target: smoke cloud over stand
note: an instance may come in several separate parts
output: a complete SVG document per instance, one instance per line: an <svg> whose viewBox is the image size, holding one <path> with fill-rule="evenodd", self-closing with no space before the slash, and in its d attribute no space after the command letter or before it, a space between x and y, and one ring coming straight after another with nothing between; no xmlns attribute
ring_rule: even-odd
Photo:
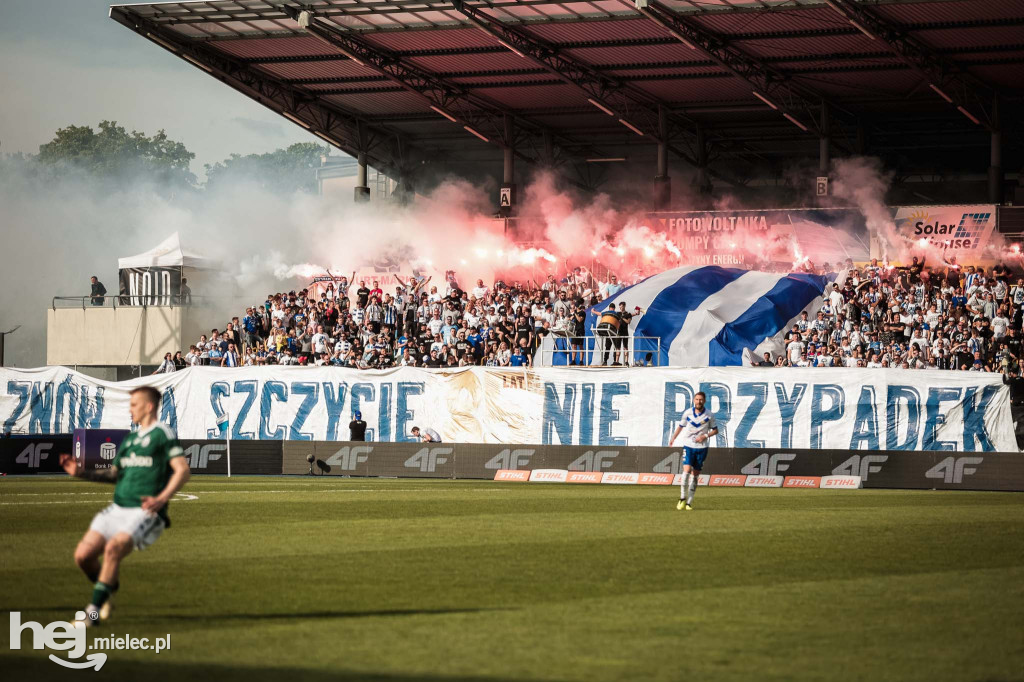
<svg viewBox="0 0 1024 682"><path fill-rule="evenodd" d="M276 291L303 288L311 278L328 270L338 277L383 261L433 274L433 283L444 289L443 271L454 269L463 288L498 277L522 281L564 273L566 266L615 271L623 281L689 262L701 240L716 240L719 251L756 255L755 260L801 264L789 239L778 239L758 226L741 225L729 234L667 226L649 218L646 206L624 205L605 194L588 197L562 187L553 173L540 172L524 187L519 212L523 216L508 234L493 215L493 190L452 178L404 206L383 202L355 204L349 198L272 194L256 179L220 183L216 189L168 196L158 187L139 180L115 180L73 173L45 183L27 169L30 162L0 160L0 191L6 247L0 295L0 321L9 328L21 323L24 327L8 339L7 364L31 367L45 363L45 312L54 295L87 295L89 275L97 275L113 296L117 288L117 258L150 249L177 230L185 248L219 262L223 284L215 291L192 290L196 297L215 298L209 325L216 326ZM881 234L898 244L884 199L887 180L873 161L856 159L836 163L836 196L856 205ZM723 199L722 206L738 209L738 202Z"/></svg>

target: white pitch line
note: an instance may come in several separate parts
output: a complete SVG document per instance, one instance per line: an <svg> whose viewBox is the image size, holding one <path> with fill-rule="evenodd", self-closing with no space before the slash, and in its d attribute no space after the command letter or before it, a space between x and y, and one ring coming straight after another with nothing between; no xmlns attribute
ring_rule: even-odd
<svg viewBox="0 0 1024 682"><path fill-rule="evenodd" d="M89 499L91 500L72 500L62 501L58 500L40 501L0 502L0 506L44 505L69 504L83 503L94 504L98 501ZM200 499L196 495L179 492L175 496L171 501L191 501ZM78 494L91 494L89 493L64 493L69 495ZM97 493L100 494L105 494L109 495L109 493Z"/></svg>
<svg viewBox="0 0 1024 682"><path fill-rule="evenodd" d="M292 490L242 490L220 491L193 491L189 494L219 494L242 493L285 493L292 492L296 493L315 492L335 492L339 491L350 492L376 492L376 490L370 489L352 489L348 490L340 489L336 489L316 490L312 491L304 489L296 489ZM82 495L110 495L110 492L73 492L56 491L44 493L14 493L4 494L4 497L23 496L59 496ZM405 489L394 489L397 490L419 490L417 489L407 488Z"/></svg>
<svg viewBox="0 0 1024 682"><path fill-rule="evenodd" d="M259 490L253 491L249 490L199 491L195 491L195 494L201 495L216 494L249 494L272 493L334 493L338 492L349 493L374 493L397 492L412 492L428 491L424 488L410 488L362 489L330 488L332 489L314 490Z"/></svg>
<svg viewBox="0 0 1024 682"><path fill-rule="evenodd" d="M109 495L109 492L73 492L53 491L55 492L39 493L5 493L3 497L16 496L36 496L59 495Z"/></svg>
<svg viewBox="0 0 1024 682"><path fill-rule="evenodd" d="M91 500L72 500L68 501L34 501L12 502L0 502L0 506L13 506L36 505L51 505L64 504L87 503L91 503L95 504L95 501Z"/></svg>
<svg viewBox="0 0 1024 682"><path fill-rule="evenodd" d="M336 488L317 490L242 490L220 491L194 491L190 493L179 492L173 501L187 501L198 500L199 496L213 494L239 494L330 493L340 492L347 493L379 493L398 492L435 492L426 487L411 488L356 489ZM57 504L93 503L97 501L90 499L83 500L66 500L0 502L0 506L38 505ZM111 493L101 492L78 493L74 492L55 492L51 493L15 493L10 495L58 496L63 495L107 495ZM488 496L494 492L512 492L508 490L487 491Z"/></svg>

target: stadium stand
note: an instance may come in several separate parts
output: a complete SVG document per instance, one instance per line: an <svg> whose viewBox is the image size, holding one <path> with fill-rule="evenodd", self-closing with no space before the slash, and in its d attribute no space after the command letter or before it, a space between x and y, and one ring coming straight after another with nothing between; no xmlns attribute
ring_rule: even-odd
<svg viewBox="0 0 1024 682"><path fill-rule="evenodd" d="M325 365L371 369L399 366L452 367L475 365L506 367L528 366L545 335L583 336L586 310L620 288L616 281L598 282L584 269L578 268L559 278L551 276L543 284L500 281L463 288L453 272L441 288L424 278L398 286L393 294L339 277L337 286L314 299L307 290L274 293L197 341L183 358L176 358L175 368L192 365ZM817 314L805 314L787 333L786 353L756 359L762 367L881 367L999 372L1010 378L1019 376L1024 282L1001 264L990 269L946 263L933 267L916 260L904 268L876 262L850 269L845 283L835 283ZM827 265L807 269L822 274L833 270Z"/></svg>

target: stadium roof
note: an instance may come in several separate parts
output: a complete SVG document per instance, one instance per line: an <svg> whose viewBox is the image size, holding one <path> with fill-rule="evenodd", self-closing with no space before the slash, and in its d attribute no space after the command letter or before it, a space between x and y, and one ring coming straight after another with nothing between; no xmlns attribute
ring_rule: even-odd
<svg viewBox="0 0 1024 682"><path fill-rule="evenodd" d="M1004 121L1017 120L1024 93L1024 0L590 0L576 3L544 0L213 0L112 6L111 17L353 155L364 151L371 165L394 176L411 176L425 169L501 175L504 148L513 147L520 164L553 163L573 170L578 183L593 186L611 164L592 160L626 159L625 166L647 179L654 175L659 140L665 141L672 170L705 166L711 175L734 184L779 174L798 159L817 163L822 137L833 156L863 152L880 156L908 173L985 172L990 163L990 135ZM1023 161L1021 131L1006 125L1003 166L1015 171Z"/></svg>

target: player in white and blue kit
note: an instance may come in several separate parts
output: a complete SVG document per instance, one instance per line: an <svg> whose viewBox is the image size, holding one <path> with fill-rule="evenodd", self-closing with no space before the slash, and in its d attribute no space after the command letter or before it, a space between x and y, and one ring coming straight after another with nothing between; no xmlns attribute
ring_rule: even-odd
<svg viewBox="0 0 1024 682"><path fill-rule="evenodd" d="M670 448L680 433L684 433L683 476L681 487L680 499L676 506L677 510L691 510L699 476L708 452L710 437L719 433L714 416L705 409L706 396L702 391L694 395L693 407L683 412L683 422L678 426L669 442Z"/></svg>

